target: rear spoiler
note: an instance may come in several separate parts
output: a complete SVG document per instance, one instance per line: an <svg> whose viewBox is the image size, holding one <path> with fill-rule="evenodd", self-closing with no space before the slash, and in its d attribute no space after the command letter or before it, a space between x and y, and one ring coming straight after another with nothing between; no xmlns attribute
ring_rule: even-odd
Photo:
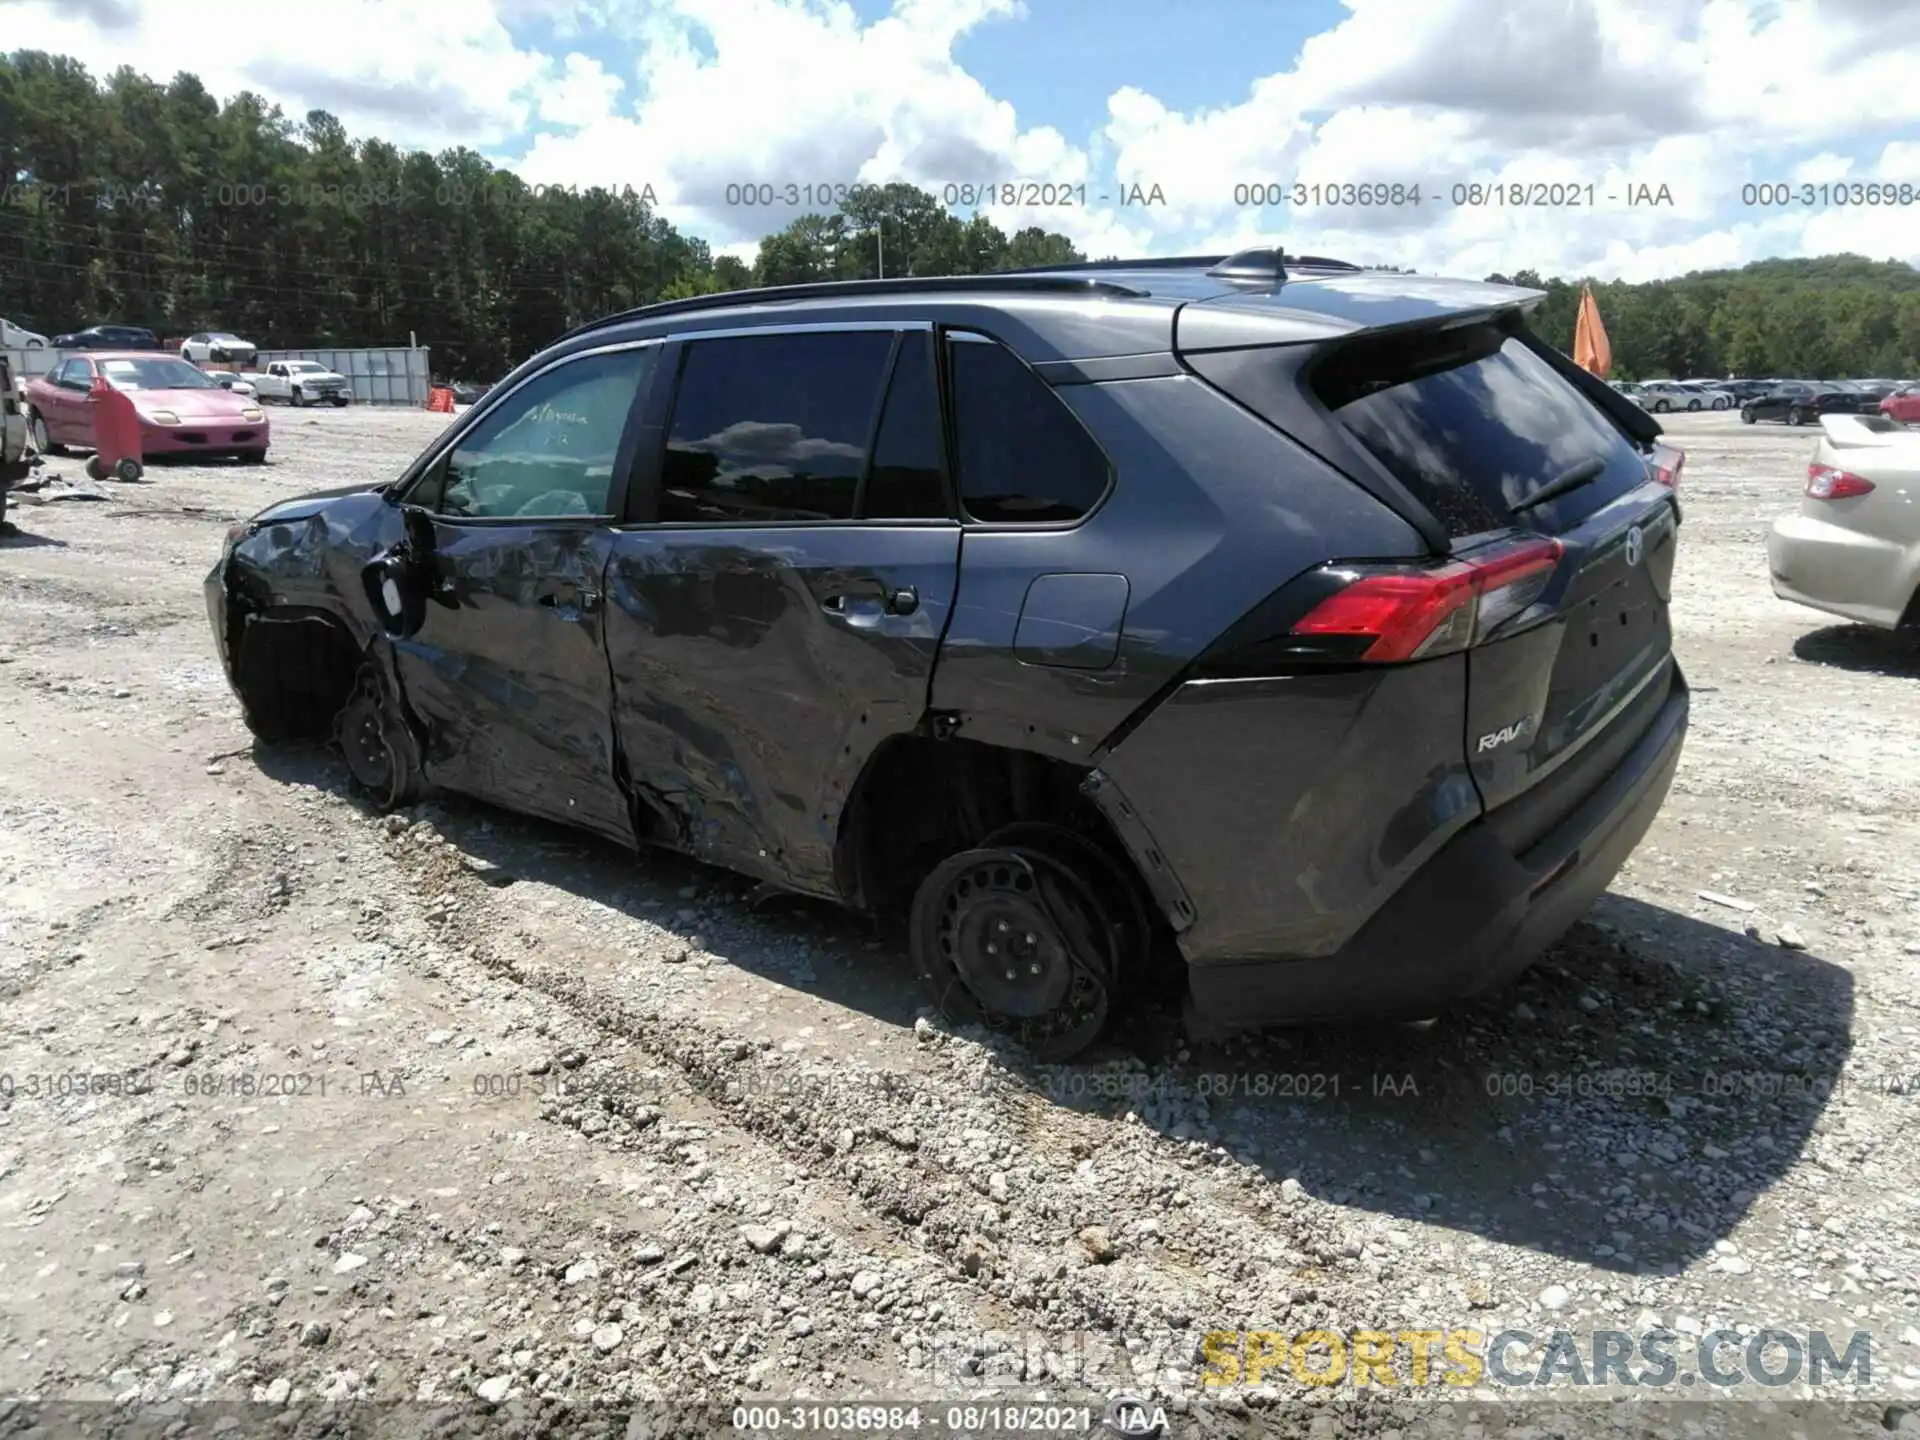
<svg viewBox="0 0 1920 1440"><path fill-rule="evenodd" d="M1819 417L1828 444L1837 449L1866 448L1886 448L1904 444L1920 443L1920 430L1884 415L1830 414Z"/></svg>

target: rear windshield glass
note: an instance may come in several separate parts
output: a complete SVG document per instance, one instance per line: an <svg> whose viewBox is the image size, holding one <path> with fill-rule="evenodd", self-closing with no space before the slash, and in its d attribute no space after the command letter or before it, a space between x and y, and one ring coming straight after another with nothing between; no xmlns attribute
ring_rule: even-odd
<svg viewBox="0 0 1920 1440"><path fill-rule="evenodd" d="M1593 478L1567 497L1584 496L1581 513L1647 479L1644 459L1622 432L1529 346L1502 328L1487 323L1413 338L1385 337L1344 346L1317 369L1312 382L1319 397L1382 464L1457 537L1517 523L1515 507L1545 486L1584 467L1593 470Z"/></svg>

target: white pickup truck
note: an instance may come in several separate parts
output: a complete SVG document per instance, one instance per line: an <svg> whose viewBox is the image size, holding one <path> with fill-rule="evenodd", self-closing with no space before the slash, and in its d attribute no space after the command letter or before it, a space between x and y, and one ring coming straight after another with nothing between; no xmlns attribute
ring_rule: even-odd
<svg viewBox="0 0 1920 1440"><path fill-rule="evenodd" d="M295 406L317 403L330 403L337 407L349 405L351 398L350 383L347 378L313 361L291 360L270 362L248 378L253 382L257 398L263 401L279 401Z"/></svg>

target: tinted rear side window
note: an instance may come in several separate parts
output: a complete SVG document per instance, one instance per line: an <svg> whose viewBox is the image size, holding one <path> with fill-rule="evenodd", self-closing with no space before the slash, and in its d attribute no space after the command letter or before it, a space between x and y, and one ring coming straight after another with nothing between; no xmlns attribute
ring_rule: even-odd
<svg viewBox="0 0 1920 1440"><path fill-rule="evenodd" d="M1031 370L1001 344L956 339L950 345L960 492L966 511L974 520L1000 522L1056 522L1077 520L1100 501L1109 486L1110 470L1106 457L1074 415Z"/></svg>
<svg viewBox="0 0 1920 1440"><path fill-rule="evenodd" d="M1458 537L1516 523L1514 506L1565 474L1597 460L1602 468L1566 500L1581 514L1646 479L1645 461L1624 434L1525 343L1496 325L1477 325L1430 336L1381 338L1343 347L1316 369L1312 384L1319 397L1381 464Z"/></svg>
<svg viewBox="0 0 1920 1440"><path fill-rule="evenodd" d="M749 336L692 342L685 358L673 410L660 494L659 519L664 522L840 521L852 517L886 367L895 340L891 332L861 331Z"/></svg>
<svg viewBox="0 0 1920 1440"><path fill-rule="evenodd" d="M946 518L950 514L945 492L938 392L932 366L931 335L924 333L903 334L876 443L861 510L863 518Z"/></svg>

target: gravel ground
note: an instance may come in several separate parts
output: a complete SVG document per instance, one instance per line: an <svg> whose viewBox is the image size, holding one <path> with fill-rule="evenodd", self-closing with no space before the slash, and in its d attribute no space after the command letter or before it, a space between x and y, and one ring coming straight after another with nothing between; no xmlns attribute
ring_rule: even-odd
<svg viewBox="0 0 1920 1440"><path fill-rule="evenodd" d="M1808 435L1701 415L1668 426L1689 453L1674 623L1695 696L1693 732L1668 805L1611 894L1514 990L1423 1027L1313 1029L1189 1052L1169 1014L1144 1013L1092 1063L1049 1068L928 1019L902 959L854 919L670 857L644 857L461 801L376 817L323 750L253 749L214 656L199 587L228 521L302 490L395 474L444 417L358 409L277 415L268 467L153 465L144 484L87 486L74 460L49 465L99 498L18 497L0 574L0 1394L0 1428L59 1424L34 1401L201 1434L279 1411L275 1434L326 1428L316 1401L383 1400L387 1428L551 1424L561 1402L607 1402L606 1434L731 1427L734 1402L920 1400L923 1428L1043 1432L1048 1416L949 1416L948 1404L1012 1397L1092 1404L1122 1390L1166 1409L1171 1434L1672 1434L1867 1435L1920 1425L1920 746L1920 648L1776 601L1766 585L1763 532L1803 482ZM1351 1384L1304 1384L1287 1362L1224 1385L1209 1331L1526 1330L1505 1368L1532 1378L1566 1331L1589 1363L1595 1331L1672 1332L1679 1374L1668 1386L1577 1385L1562 1362L1542 1385L1408 1385ZM1698 1337L1735 1329L1724 1366L1766 1329L1872 1340L1869 1373L1722 1389L1695 1375ZM244 1402L217 1424L191 1400Z"/></svg>

